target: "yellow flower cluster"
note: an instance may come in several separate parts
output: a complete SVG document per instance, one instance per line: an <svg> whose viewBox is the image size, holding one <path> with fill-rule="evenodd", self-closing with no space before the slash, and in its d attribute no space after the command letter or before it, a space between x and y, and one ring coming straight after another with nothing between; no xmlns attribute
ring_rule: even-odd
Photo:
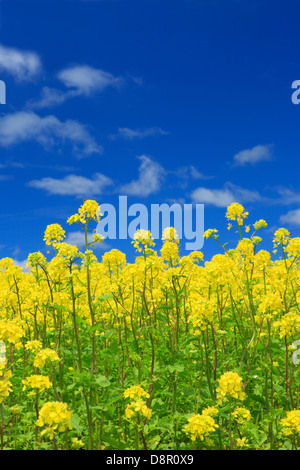
<svg viewBox="0 0 300 470"><path fill-rule="evenodd" d="M296 237L291 239L290 239L288 244L286 247L286 253L287 253L289 257L295 258L299 257L300 251L300 237Z"/></svg>
<svg viewBox="0 0 300 470"><path fill-rule="evenodd" d="M208 238L207 239L211 237L216 239L217 237L218 239L218 230L216 229L209 229L204 232L204 238Z"/></svg>
<svg viewBox="0 0 300 470"><path fill-rule="evenodd" d="M141 399L137 399L136 401L132 402L126 406L125 413L125 417L129 419L130 419L137 413L142 413L142 414L145 418L150 419L152 414L152 410L151 409L147 407L147 405L145 401Z"/></svg>
<svg viewBox="0 0 300 470"><path fill-rule="evenodd" d="M178 244L179 242L179 237L175 228L173 227L168 227L164 229L162 236L162 240L165 241L170 241L174 242Z"/></svg>
<svg viewBox="0 0 300 470"><path fill-rule="evenodd" d="M294 434L294 433L299 435L297 436L300 436L300 410L291 410L293 411L289 411L286 413L286 417L281 420L281 424L283 428L283 434L288 436Z"/></svg>
<svg viewBox="0 0 300 470"><path fill-rule="evenodd" d="M62 258L66 260L68 264L71 260L77 259L80 256L79 251L77 246L63 242L59 244L58 249L58 254L57 256Z"/></svg>
<svg viewBox="0 0 300 470"><path fill-rule="evenodd" d="M180 258L179 254L178 245L171 241L165 241L161 249L161 255L163 259L173 264L177 264Z"/></svg>
<svg viewBox="0 0 300 470"><path fill-rule="evenodd" d="M36 425L40 427L47 426L41 433L42 436L48 432L50 439L53 439L56 431L62 432L67 429L72 430L71 421L71 417L72 413L69 409L67 403L57 402L46 402L42 407L39 412L39 416L37 422L36 420Z"/></svg>
<svg viewBox="0 0 300 470"><path fill-rule="evenodd" d="M283 228L280 228L275 232L273 242L275 249L278 245L282 244L283 245L287 245L291 235L289 231L287 229Z"/></svg>
<svg viewBox="0 0 300 470"><path fill-rule="evenodd" d="M142 397L149 398L149 393L144 390L140 385L135 385L126 389L123 394L124 398L137 399L141 398Z"/></svg>
<svg viewBox="0 0 300 470"><path fill-rule="evenodd" d="M141 252L147 250L148 246L155 246L155 244L152 236L150 230L138 229L135 234L134 234L132 243L138 252Z"/></svg>
<svg viewBox="0 0 300 470"><path fill-rule="evenodd" d="M244 437L243 438L239 438L236 440L236 444L238 448L249 448L248 440Z"/></svg>
<svg viewBox="0 0 300 470"><path fill-rule="evenodd" d="M154 410L157 405L155 393L161 393L162 385L155 380L161 377L169 394L163 404L168 412L172 407L172 379L176 379L177 390L189 381L188 388L194 387L195 392L208 386L211 397L216 392L216 406L235 400L244 400L246 390L250 404L252 391L255 386L254 372L264 374L271 362L269 353L272 348L272 364L281 373L267 377L275 383L261 382L274 402L274 408L282 406L285 384L290 384L286 400L291 400L291 409L297 402L297 368L286 367L286 356L292 349L292 342L298 338L300 329L300 237L292 238L288 230L281 228L274 233L274 247L283 246L278 260L269 251L257 249L261 238L252 235L242 236L241 227L248 214L241 204L233 203L227 209L226 216L229 222L237 224L240 239L231 249L224 245L224 250L207 261L199 250L180 256L179 237L174 228L169 227L163 232L161 249L154 250L155 245L151 231L139 230L135 233L133 243L139 254L131 264L127 261L125 253L115 249L105 252L100 260L90 249L80 254L78 247L64 242L65 232L59 224L49 225L45 232L44 241L55 248L55 255L48 261L39 251L28 256L28 271L24 272L9 258L0 259L0 338L6 349L6 367L12 370L15 377L24 378L23 389L46 390L49 396L59 396L61 384L52 390L50 380L69 378L82 361L84 371L92 369L109 375L119 385L133 379L136 369L141 374L137 382L144 383L151 375ZM125 417L134 420L138 416L149 419L152 413L149 394L141 385L134 385L123 392ZM214 418L218 408L209 407L191 417L185 430L192 440L205 438L217 428ZM91 220L98 221L101 215L97 201L85 201L77 213L68 219L68 223L88 224ZM0 370L0 401L8 398L9 404L15 405L10 378L12 372ZM54 408L48 404L40 414L39 422L46 426L52 436L59 426ZM253 408L234 408L240 403L232 402L230 406L233 425L248 421ZM298 431L297 425L298 413L295 409L282 423L284 429ZM187 414L192 412L182 388L177 398ZM218 229L208 229L203 237L214 239L220 247ZM233 445L247 447L247 441L234 435ZM253 224L254 233L268 224L262 219ZM52 376L44 377L39 369L49 365ZM116 356L116 367L108 371L112 354ZM271 390L283 380L278 395ZM187 374L180 372L183 360ZM245 232L249 233L251 225L247 225ZM81 447L80 441L73 446Z"/></svg>
<svg viewBox="0 0 300 470"><path fill-rule="evenodd" d="M238 373L234 372L228 371L221 376L219 380L219 385L216 390L218 399L218 401L220 404L225 401L229 398L244 400L245 394L243 390L243 386L242 379Z"/></svg>
<svg viewBox="0 0 300 470"><path fill-rule="evenodd" d="M33 365L38 368L42 368L45 365L46 361L53 362L57 362L61 361L56 351L49 348L45 348L37 353Z"/></svg>
<svg viewBox="0 0 300 470"><path fill-rule="evenodd" d="M101 213L99 204L94 200L85 200L83 204L79 209L77 214L72 215L68 220L68 224L72 224L74 223L81 222L81 224L86 224L87 220L88 219L92 219L98 222L99 222L102 215Z"/></svg>
<svg viewBox="0 0 300 470"><path fill-rule="evenodd" d="M104 253L104 254L102 258L102 263L103 265L108 267L109 270L113 272L114 271L118 269L122 268L126 266L126 255L119 250L115 249L113 249L108 252Z"/></svg>
<svg viewBox="0 0 300 470"><path fill-rule="evenodd" d="M267 226L267 222L265 220L261 219L257 221L253 224L253 225L255 232L259 230L261 228L266 228Z"/></svg>
<svg viewBox="0 0 300 470"><path fill-rule="evenodd" d="M133 385L135 386L130 387L125 390L123 394L124 398L129 398L134 401L126 405L125 414L125 418L130 419L137 413L141 413L145 418L150 419L152 414L152 410L147 406L146 401L142 399L142 397L149 398L149 393L145 391L142 387L138 385Z"/></svg>
<svg viewBox="0 0 300 470"><path fill-rule="evenodd" d="M30 340L32 341L27 341L27 343L25 345L25 349L31 352L36 353L42 349L42 345L41 341L37 340Z"/></svg>
<svg viewBox="0 0 300 470"><path fill-rule="evenodd" d="M32 375L21 381L23 384L23 391L27 389L28 388L35 388L41 391L48 389L52 387L52 384L47 376L37 375Z"/></svg>
<svg viewBox="0 0 300 470"><path fill-rule="evenodd" d="M4 364L0 364L0 405L9 395L9 394L12 390L12 384L10 380L12 373L10 370L5 370L5 366Z"/></svg>
<svg viewBox="0 0 300 470"><path fill-rule="evenodd" d="M238 225L243 225L243 221L249 214L248 212L244 211L244 207L241 204L237 203L233 203L227 208L226 217L228 220L237 221Z"/></svg>
<svg viewBox="0 0 300 470"><path fill-rule="evenodd" d="M186 434L190 436L191 440L194 441L198 438L202 441L219 427L211 415L213 412L215 415L215 411L211 411L207 412L204 410L201 414L197 414L188 419L188 424L182 429Z"/></svg>
<svg viewBox="0 0 300 470"><path fill-rule="evenodd" d="M219 412L219 410L215 407L212 406L208 407L202 410L202 415L216 416Z"/></svg>
<svg viewBox="0 0 300 470"><path fill-rule="evenodd" d="M245 422L245 421L249 421L251 418L251 414L249 410L245 408L241 407L237 407L232 413L233 419L234 417L237 421L237 422L241 424Z"/></svg>
<svg viewBox="0 0 300 470"><path fill-rule="evenodd" d="M47 227L44 234L44 240L47 246L48 245L53 245L54 247L58 246L61 241L66 237L65 232L61 226L62 225L56 224L51 224L47 226Z"/></svg>
<svg viewBox="0 0 300 470"><path fill-rule="evenodd" d="M237 245L236 250L241 253L242 256L248 260L249 260L253 261L254 255L254 245L253 240L246 238L242 238Z"/></svg>
<svg viewBox="0 0 300 470"><path fill-rule="evenodd" d="M285 315L279 320L274 322L273 325L274 330L279 332L279 337L284 339L285 335L288 338L295 336L295 337L299 334L300 328L300 317L299 313L294 311L295 312L290 312Z"/></svg>
<svg viewBox="0 0 300 470"><path fill-rule="evenodd" d="M191 310L189 318L189 322L195 335L200 335L202 330L206 330L211 322L213 321L216 308L215 302L208 300L205 298L200 298L200 296L195 295L191 300Z"/></svg>
<svg viewBox="0 0 300 470"><path fill-rule="evenodd" d="M11 320L7 319L2 319L4 320L0 320L0 340L4 341L5 342L12 343L19 347L21 346L20 340L24 335L24 331L19 321L15 319Z"/></svg>

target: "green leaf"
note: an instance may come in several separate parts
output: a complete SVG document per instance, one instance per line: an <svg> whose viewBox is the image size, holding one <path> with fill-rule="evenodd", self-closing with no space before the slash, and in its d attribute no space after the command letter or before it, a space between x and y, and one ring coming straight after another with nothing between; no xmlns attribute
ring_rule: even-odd
<svg viewBox="0 0 300 470"><path fill-rule="evenodd" d="M172 373L176 371L179 373L184 371L184 367L183 364L177 363L176 362L173 366L171 365L168 366L168 370Z"/></svg>
<svg viewBox="0 0 300 470"><path fill-rule="evenodd" d="M105 300L106 300L110 298L113 298L113 294L105 294L100 296L99 295L98 300L102 301Z"/></svg>
<svg viewBox="0 0 300 470"><path fill-rule="evenodd" d="M99 375L95 377L95 379L98 385L99 385L103 388L105 388L109 386L110 386L110 382L108 378L103 375Z"/></svg>
<svg viewBox="0 0 300 470"><path fill-rule="evenodd" d="M79 433L83 432L84 429L80 423L81 422L81 418L76 414L72 413L70 422L71 422L72 429L73 428Z"/></svg>

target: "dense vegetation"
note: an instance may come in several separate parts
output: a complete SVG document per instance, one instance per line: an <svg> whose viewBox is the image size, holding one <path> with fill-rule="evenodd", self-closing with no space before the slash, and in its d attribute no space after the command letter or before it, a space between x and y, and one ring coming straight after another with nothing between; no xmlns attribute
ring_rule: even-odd
<svg viewBox="0 0 300 470"><path fill-rule="evenodd" d="M244 225L248 214L240 204L234 203L227 208L226 216L231 230L237 229L236 248L228 249L220 242L217 229L206 230L205 237L211 237L225 249L207 262L200 251L180 256L179 240L173 227L164 231L162 249L157 253L150 232L138 230L133 241L138 254L134 263L127 263L125 254L115 249L107 252L99 262L92 249L102 238L94 231L94 243L88 243L88 232L101 216L97 202L89 200L67 222L79 224L85 233L86 248L82 254L76 246L64 243L65 233L59 224L48 225L45 232L45 242L55 250L49 262L41 252L30 253L25 273L9 258L0 259L0 338L3 348L0 369L0 449L259 449L298 449L300 432L299 385L300 373L297 357L297 347L300 334L300 273L299 268L300 238L293 238L284 227L274 233L274 261L268 251L258 249L261 238L256 234L267 225L261 219L249 226Z"/></svg>

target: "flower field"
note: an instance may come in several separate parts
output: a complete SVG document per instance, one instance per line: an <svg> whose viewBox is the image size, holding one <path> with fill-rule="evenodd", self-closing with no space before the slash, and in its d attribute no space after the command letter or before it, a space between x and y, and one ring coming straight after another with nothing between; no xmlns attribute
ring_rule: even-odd
<svg viewBox="0 0 300 470"><path fill-rule="evenodd" d="M0 259L0 339L2 346L0 370L0 450L103 450L168 450L235 449L287 450L300 448L300 366L297 359L297 341L300 337L300 272L299 268L300 238L292 238L287 229L281 228L274 233L274 252L259 249L260 236L267 224L263 219L245 226L250 216L240 204L234 203L227 208L228 229L237 231L235 248L228 249L220 240L216 229L206 230L205 237L215 239L216 246L223 246L223 252L206 261L199 250L180 257L180 242L172 226L164 231L162 248L157 252L150 232L139 230L135 235L132 248L137 252L135 263L127 263L125 254L115 249L105 253L100 262L93 252L93 246L103 238L94 231L94 241L89 244L87 235L101 216L97 201L87 200L67 222L78 224L85 234L86 248L81 253L76 246L64 243L65 233L59 224L49 225L45 231L45 243L55 251L49 262L41 252L29 254L26 273L9 258Z"/></svg>

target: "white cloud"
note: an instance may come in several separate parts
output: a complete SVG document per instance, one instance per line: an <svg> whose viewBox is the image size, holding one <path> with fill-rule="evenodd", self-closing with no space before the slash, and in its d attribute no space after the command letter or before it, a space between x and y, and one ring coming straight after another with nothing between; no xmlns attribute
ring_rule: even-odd
<svg viewBox="0 0 300 470"><path fill-rule="evenodd" d="M76 232L71 232L69 233L64 241L69 244L74 245L75 245L79 248L77 249L83 249L85 246L85 236L84 232L80 231L74 231ZM92 241L93 237L94 236L90 233L88 233L88 243L90 243Z"/></svg>
<svg viewBox="0 0 300 470"><path fill-rule="evenodd" d="M237 153L234 157L234 164L240 166L247 164L255 164L261 161L267 161L272 159L271 146L267 145L258 145L252 148L243 150Z"/></svg>
<svg viewBox="0 0 300 470"><path fill-rule="evenodd" d="M278 186L277 191L280 196L279 203L283 204L287 204L300 203L300 193L298 193L289 188L283 187L279 187Z"/></svg>
<svg viewBox="0 0 300 470"><path fill-rule="evenodd" d="M104 189L113 184L112 180L104 175L96 172L92 179L72 174L61 179L57 179L49 177L45 177L39 180L33 180L28 183L29 186L38 189L46 190L49 194L62 195L62 196L69 195L80 197L85 197L95 195L99 195L103 193Z"/></svg>
<svg viewBox="0 0 300 470"><path fill-rule="evenodd" d="M39 57L35 52L27 51L23 51L13 48L0 45L0 71L6 72L10 74L18 81L29 81L39 75L42 69L41 61Z"/></svg>
<svg viewBox="0 0 300 470"><path fill-rule="evenodd" d="M0 181L7 181L13 179L13 176L11 175L0 175Z"/></svg>
<svg viewBox="0 0 300 470"><path fill-rule="evenodd" d="M27 103L27 107L38 109L54 107L62 104L69 99L80 96L88 96L96 92L103 92L108 86L119 87L123 84L123 77L116 77L110 73L92 67L87 65L77 65L62 70L57 74L57 78L63 83L68 90L60 90L55 88L45 87L42 90L40 98L36 101L32 100Z"/></svg>
<svg viewBox="0 0 300 470"><path fill-rule="evenodd" d="M27 261L28 261L27 259L23 260L13 259L14 264L22 268L23 272L29 272L29 271L26 267Z"/></svg>
<svg viewBox="0 0 300 470"><path fill-rule="evenodd" d="M120 137L130 140L137 138L144 138L149 136L162 135L166 135L169 133L158 127L153 127L142 129L132 129L125 127L123 128L118 128L118 130L117 134L114 134L110 136L113 139Z"/></svg>
<svg viewBox="0 0 300 470"><path fill-rule="evenodd" d="M138 158L141 162L139 169L139 176L137 180L134 180L129 183L124 185L119 188L119 192L120 192L126 195L137 195L143 197L149 196L151 194L158 192L164 179L166 173L164 169L161 165L154 161L146 155L138 156Z"/></svg>
<svg viewBox="0 0 300 470"><path fill-rule="evenodd" d="M300 226L300 209L294 209L296 210L291 210L289 211L285 214L280 216L280 222L292 225Z"/></svg>
<svg viewBox="0 0 300 470"><path fill-rule="evenodd" d="M72 92L65 92L54 88L44 87L43 86L40 98L36 101L32 100L27 103L27 107L33 108L40 109L48 107L48 108L56 106L63 104L66 100L75 94Z"/></svg>
<svg viewBox="0 0 300 470"><path fill-rule="evenodd" d="M261 196L259 192L254 190L250 190L233 184L234 183L228 182L225 185L226 188L230 190L236 199L241 203L265 201L267 200L268 199L262 196Z"/></svg>
<svg viewBox="0 0 300 470"><path fill-rule="evenodd" d="M97 69L87 65L75 65L77 66L70 67L63 70L58 73L57 77L67 88L71 88L76 90L78 94L89 95L96 91L102 91L109 86L118 87L122 84L123 80L121 77L116 77L110 73L104 71L100 69Z"/></svg>
<svg viewBox="0 0 300 470"><path fill-rule="evenodd" d="M192 200L197 203L201 203L210 204L219 207L226 207L236 200L233 195L228 189L211 189L200 187L193 191L191 195Z"/></svg>
<svg viewBox="0 0 300 470"><path fill-rule="evenodd" d="M192 200L197 203L201 203L213 205L217 207L226 207L234 202L244 203L249 202L261 201L263 199L260 194L256 191L249 190L235 185L229 182L227 182L222 189L211 189L203 187L200 187L194 190L191 195Z"/></svg>
<svg viewBox="0 0 300 470"><path fill-rule="evenodd" d="M211 176L207 176L200 172L195 166L192 165L188 166L181 167L174 171L173 171L169 173L174 173L178 178L186 182L186 184L189 179L198 180L202 179L205 180L213 178Z"/></svg>
<svg viewBox="0 0 300 470"><path fill-rule="evenodd" d="M85 248L85 235L83 231L74 231L76 232L71 232L69 233L64 241L69 244L77 246L79 250L81 250ZM102 250L106 250L110 248L110 246L104 241L100 243L99 242L95 243L94 248L98 248ZM93 234L92 233L88 233L88 243L92 242L93 238Z"/></svg>
<svg viewBox="0 0 300 470"><path fill-rule="evenodd" d="M0 146L6 147L23 142L30 141L35 141L47 148L52 146L69 142L72 148L73 153L78 157L82 157L97 153L102 153L102 147L98 145L85 126L77 121L71 120L61 121L52 115L41 117L32 112L26 111L21 111L10 114L7 114L0 118Z"/></svg>

